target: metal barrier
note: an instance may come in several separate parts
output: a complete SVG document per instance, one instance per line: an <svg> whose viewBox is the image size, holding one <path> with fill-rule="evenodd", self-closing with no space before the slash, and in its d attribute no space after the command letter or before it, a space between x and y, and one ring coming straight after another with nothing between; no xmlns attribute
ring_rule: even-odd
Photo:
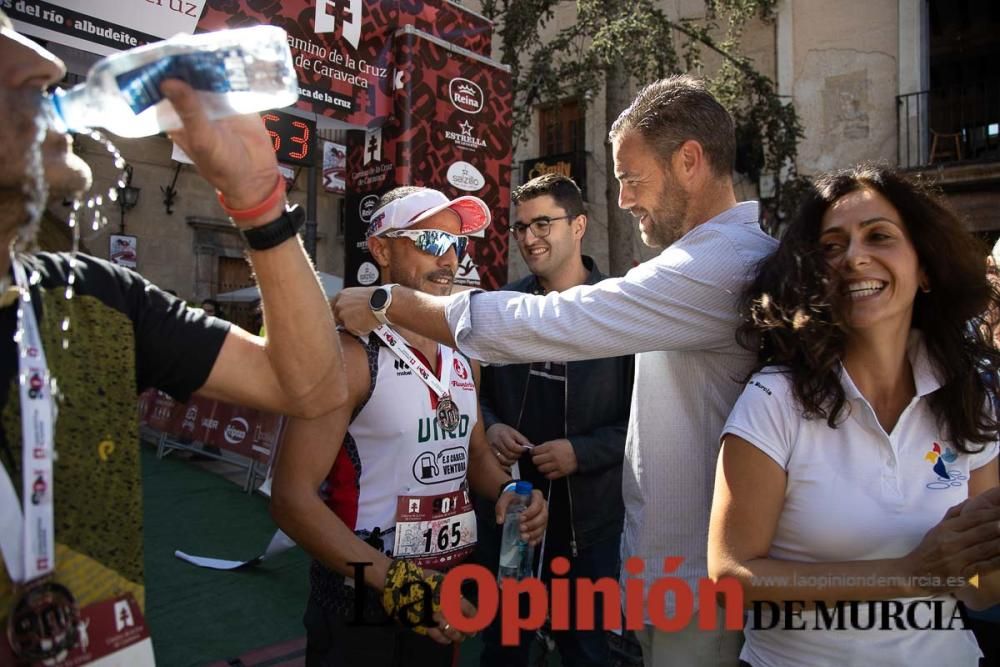
<svg viewBox="0 0 1000 667"><path fill-rule="evenodd" d="M138 403L141 438L156 445L158 459L176 450L192 452L205 457L230 463L246 469L247 473L243 487L248 494L254 489L258 480L264 480L278 448L284 425L284 418L279 415L193 396L187 403L178 403L165 393L152 390L141 395Z"/></svg>

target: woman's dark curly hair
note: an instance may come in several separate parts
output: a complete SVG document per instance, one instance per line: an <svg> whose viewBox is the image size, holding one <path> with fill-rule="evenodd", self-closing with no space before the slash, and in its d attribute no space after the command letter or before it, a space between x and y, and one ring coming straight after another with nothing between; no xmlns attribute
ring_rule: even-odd
<svg viewBox="0 0 1000 667"><path fill-rule="evenodd" d="M930 358L942 376L943 386L929 397L931 407L946 434L962 452L970 452L965 443L984 443L998 439L998 419L987 409L989 394L980 373L986 365L1000 369L1000 356L981 322L992 299L998 297L986 276L986 250L963 226L958 218L923 186L910 181L886 167L865 164L817 178L806 192L775 253L761 264L759 274L742 297L744 320L737 334L741 345L757 352L756 372L769 365L783 366L789 371L794 393L806 418L823 418L834 429L845 405L845 394L839 378L839 364L846 338L838 280L830 277L819 241L822 217L835 201L857 190L870 189L882 195L900 214L929 282L930 292L917 291L911 326L922 331Z"/></svg>

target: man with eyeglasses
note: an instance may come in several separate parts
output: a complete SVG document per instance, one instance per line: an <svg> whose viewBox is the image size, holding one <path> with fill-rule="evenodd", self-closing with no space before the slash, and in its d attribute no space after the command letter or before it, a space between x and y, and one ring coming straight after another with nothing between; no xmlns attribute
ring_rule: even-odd
<svg viewBox="0 0 1000 667"><path fill-rule="evenodd" d="M481 403L487 438L502 464L516 464L521 478L544 490L549 510L548 528L534 560L539 577L549 586L553 557L569 559L568 584L572 593L576 579L594 580L617 577L619 544L624 512L620 489L633 374L633 357L621 356L565 363L559 361L484 367ZM548 173L521 185L511 195L516 208L510 232L531 274L502 288L511 291L540 295L585 284L595 284L604 279L593 259L581 253L588 222L579 188L569 177ZM565 667L604 667L612 662L600 606L594 629L550 631ZM498 622L483 632L482 667L528 667L533 633L524 632L516 646L501 646ZM476 559L497 573L501 531L489 529L485 519L492 516L492 503L477 503L477 513L483 517Z"/></svg>
<svg viewBox="0 0 1000 667"><path fill-rule="evenodd" d="M694 595L694 608L676 604L676 595L653 602L648 593L663 576L680 578L694 592L707 575L707 535L720 433L754 358L736 342L735 331L740 322L739 299L761 260L772 253L777 243L760 229L757 202L737 202L732 176L735 158L734 120L697 78L675 75L647 85L614 123L609 136L620 193L619 205L633 214L645 243L664 250L621 277L542 296L476 292L445 299L395 290L388 319L417 330L484 361L575 360L636 353L636 372L623 477L625 512L622 553L626 565L621 584L637 579L647 593L645 628L637 633L647 667L666 665L728 665L736 662L740 644L740 632L698 629L698 595ZM342 291L334 307L338 321L358 332L369 330L374 322L366 289ZM679 631L663 632L649 610L656 609L659 620L678 614L689 623ZM664 574L664 558L683 558L679 566Z"/></svg>
<svg viewBox="0 0 1000 667"><path fill-rule="evenodd" d="M500 522L514 494L509 488L511 479L487 444L477 399L478 367L457 351L390 323L382 316L375 332L359 339L344 332L341 339L348 379L348 402L343 408L316 420L291 420L285 434L272 488L272 514L282 529L313 556L310 597L304 619L307 632L307 666L353 665L374 667L404 664L451 667L463 635L441 618L439 600L440 572L456 566L472 553L478 536L469 490L494 502L494 521ZM370 304L380 316L389 307L394 284L432 295L450 295L455 272L471 235L481 235L492 220L484 201L468 196L451 200L436 190L406 186L383 195L368 227L368 247L385 280ZM547 521L543 495L536 490L520 524L523 539L537 544ZM427 628L419 624L426 608L438 624Z"/></svg>

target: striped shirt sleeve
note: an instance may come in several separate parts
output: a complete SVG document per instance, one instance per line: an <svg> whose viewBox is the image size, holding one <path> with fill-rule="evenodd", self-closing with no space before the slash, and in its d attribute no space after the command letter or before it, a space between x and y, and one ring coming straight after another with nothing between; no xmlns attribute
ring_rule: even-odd
<svg viewBox="0 0 1000 667"><path fill-rule="evenodd" d="M719 229L695 229L655 258L635 267L625 276L542 296L505 292L468 292L457 295L449 305L446 315L459 348L468 355L489 362L525 362L534 360L567 361L619 356L655 350L706 350L728 348L733 344L739 293L755 267ZM767 253L757 252L755 259Z"/></svg>

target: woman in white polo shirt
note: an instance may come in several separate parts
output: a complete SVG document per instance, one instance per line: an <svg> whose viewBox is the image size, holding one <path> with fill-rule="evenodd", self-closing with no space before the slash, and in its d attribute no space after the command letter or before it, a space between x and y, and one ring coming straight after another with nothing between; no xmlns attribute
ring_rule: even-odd
<svg viewBox="0 0 1000 667"><path fill-rule="evenodd" d="M752 665L978 665L979 648L956 610L956 597L976 607L1000 600L1000 489L996 489L998 425L979 372L984 359L996 365L1000 356L970 321L983 313L994 294L985 276L985 256L957 218L933 198L885 168L864 166L818 179L783 238L746 296L748 320L740 335L758 346L758 365L725 426L717 474L709 540L709 573L714 577L736 577L742 584L748 616L741 662ZM977 588L964 582L978 572Z"/></svg>

